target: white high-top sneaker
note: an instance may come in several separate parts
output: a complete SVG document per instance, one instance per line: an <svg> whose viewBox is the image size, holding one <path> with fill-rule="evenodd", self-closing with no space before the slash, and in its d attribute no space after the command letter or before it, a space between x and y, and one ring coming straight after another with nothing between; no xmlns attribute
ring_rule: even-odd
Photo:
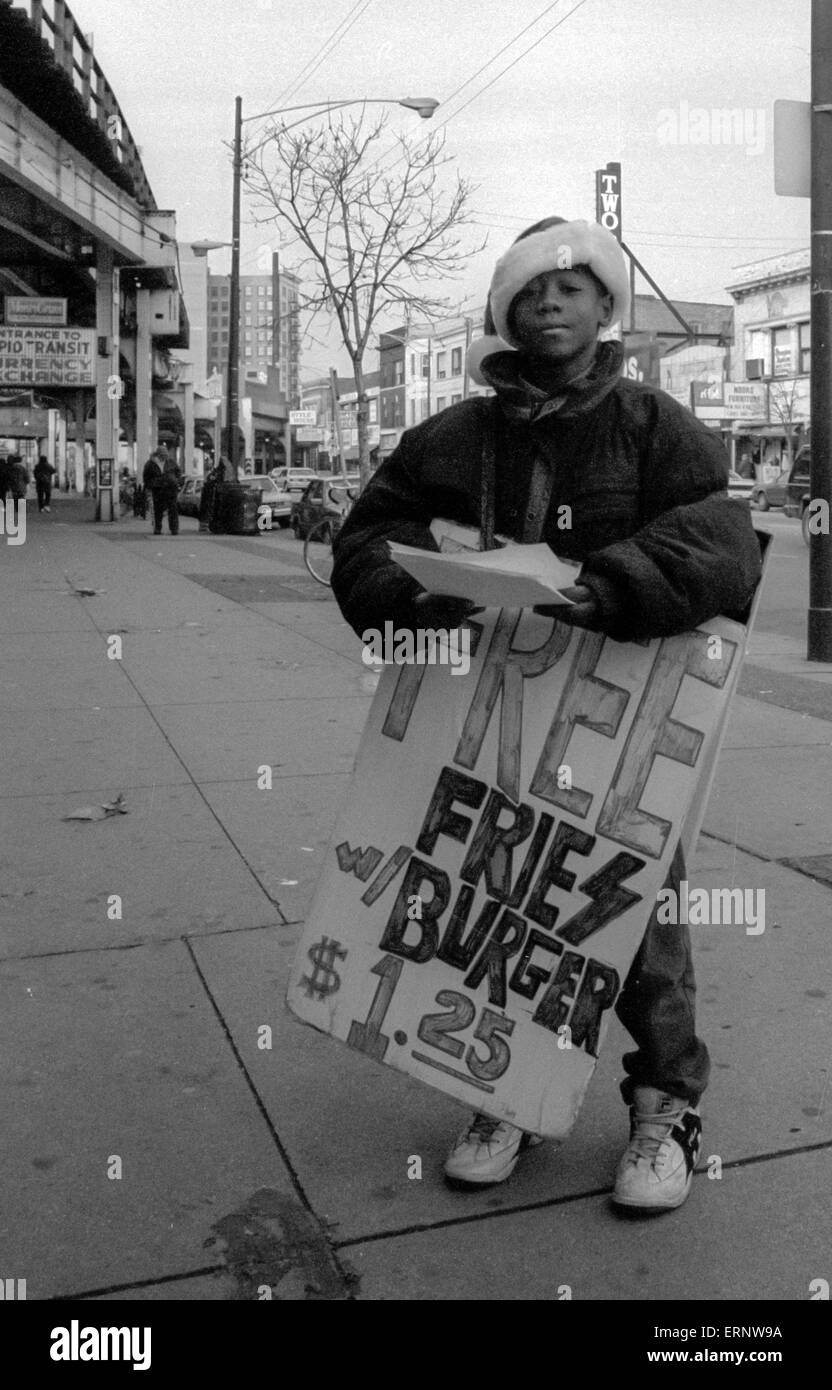
<svg viewBox="0 0 832 1390"><path fill-rule="evenodd" d="M701 1123L698 1107L692 1106L684 1099L650 1087L635 1087L630 1114L631 1131L629 1144L618 1165L613 1200L617 1205L647 1209L673 1209L684 1202L690 1190L701 1141Z"/></svg>
<svg viewBox="0 0 832 1390"><path fill-rule="evenodd" d="M498 1183L508 1178L513 1171L520 1155L525 1149L542 1141L540 1137L529 1134L504 1121L477 1112L467 1128L457 1139L444 1166L445 1175L453 1183L476 1185Z"/></svg>

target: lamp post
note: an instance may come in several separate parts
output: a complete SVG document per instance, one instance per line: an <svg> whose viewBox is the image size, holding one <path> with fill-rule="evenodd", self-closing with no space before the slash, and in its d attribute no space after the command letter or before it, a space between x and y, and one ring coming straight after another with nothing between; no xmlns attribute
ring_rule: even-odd
<svg viewBox="0 0 832 1390"><path fill-rule="evenodd" d="M303 110L314 111L318 114L356 104L396 104L415 111L424 119L431 119L440 102L432 98L363 98L330 100L277 109L242 118L242 97L235 98L235 127L233 161L232 250L230 297L227 422L229 434L229 451L233 477L237 477L238 457L239 404L239 310L240 288L240 209L243 155L242 146L242 127L244 123ZM272 136L268 136L246 153L250 156L257 152ZM303 117L282 128L287 131L304 122L309 117Z"/></svg>

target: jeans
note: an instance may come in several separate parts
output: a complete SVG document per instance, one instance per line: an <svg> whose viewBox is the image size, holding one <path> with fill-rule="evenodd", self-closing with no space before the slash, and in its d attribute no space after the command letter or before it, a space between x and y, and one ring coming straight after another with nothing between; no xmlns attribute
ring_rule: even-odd
<svg viewBox="0 0 832 1390"><path fill-rule="evenodd" d="M710 1068L708 1050L695 1033L695 984L688 925L664 925L657 923L657 903L616 1004L616 1013L635 1041L638 1050L624 1055L623 1066L627 1075L620 1089L626 1103L631 1104L634 1086L650 1086L684 1099L696 1105L707 1084ZM664 887L672 889L678 895L686 871L681 845L676 849Z"/></svg>
<svg viewBox="0 0 832 1390"><path fill-rule="evenodd" d="M170 533L174 535L178 534L179 524L179 514L177 498L177 494L157 488L153 490L152 497L153 501L154 529L155 533L161 534L164 515L167 511Z"/></svg>
<svg viewBox="0 0 832 1390"><path fill-rule="evenodd" d="M52 484L51 479L42 479L38 478L36 481L36 491L39 510L43 510L44 507L50 506Z"/></svg>

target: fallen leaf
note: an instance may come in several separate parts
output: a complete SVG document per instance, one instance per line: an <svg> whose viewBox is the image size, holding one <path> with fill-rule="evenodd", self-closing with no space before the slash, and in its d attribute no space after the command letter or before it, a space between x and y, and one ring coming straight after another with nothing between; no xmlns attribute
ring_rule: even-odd
<svg viewBox="0 0 832 1390"><path fill-rule="evenodd" d="M63 817L62 820L99 821L120 814L129 814L124 804L124 794L118 794L112 802L103 803L97 807L86 806L78 808L73 812Z"/></svg>

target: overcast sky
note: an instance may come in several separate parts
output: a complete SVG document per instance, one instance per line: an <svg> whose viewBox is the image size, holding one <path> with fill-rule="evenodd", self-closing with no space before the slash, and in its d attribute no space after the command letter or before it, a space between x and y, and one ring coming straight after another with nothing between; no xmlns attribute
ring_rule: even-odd
<svg viewBox="0 0 832 1390"><path fill-rule="evenodd" d="M481 235L488 231L488 246L446 292L472 304L483 302L495 259L524 226L549 214L594 218L594 171L613 159L622 163L624 237L671 297L726 302L734 266L808 244L809 199L775 197L772 166L772 103L776 98L809 99L809 0L503 0L212 0L69 0L81 28L94 34L96 56L113 87L138 145L159 206L176 210L180 240L230 238L231 176L226 144L233 134L234 96L242 95L244 114L326 98L428 95L442 102L431 126L447 125L447 149L460 172L478 186L473 200ZM334 359L335 343L320 324L304 352L305 376L325 370ZM743 137L726 145L709 122L714 108L743 111ZM255 272L263 231L250 227L243 236L243 271ZM418 137L431 128L416 116L392 107L391 122ZM212 269L227 270L226 252L214 252Z"/></svg>

